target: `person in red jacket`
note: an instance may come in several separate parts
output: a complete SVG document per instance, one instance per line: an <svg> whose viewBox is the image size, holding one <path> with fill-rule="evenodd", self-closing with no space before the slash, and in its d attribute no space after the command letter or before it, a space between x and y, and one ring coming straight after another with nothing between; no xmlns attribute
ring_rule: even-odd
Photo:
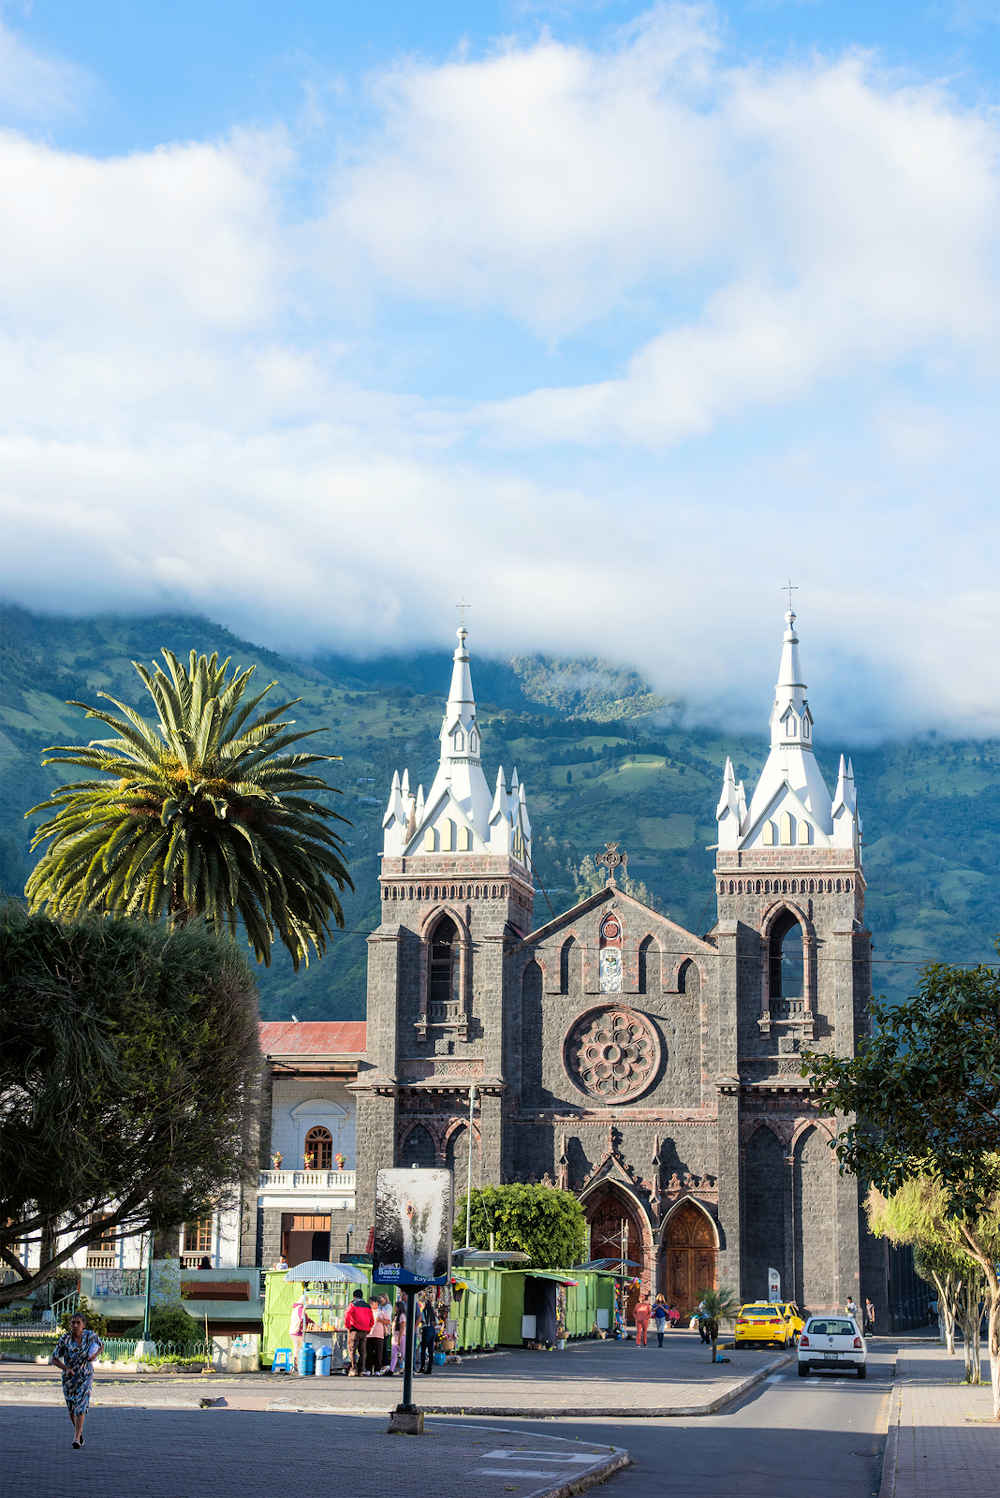
<svg viewBox="0 0 1000 1498"><path fill-rule="evenodd" d="M371 1308L365 1300L361 1290L357 1288L345 1317L345 1326L347 1330L348 1354L350 1366L348 1376L362 1376L366 1371L366 1348L368 1335L374 1325L374 1317Z"/></svg>

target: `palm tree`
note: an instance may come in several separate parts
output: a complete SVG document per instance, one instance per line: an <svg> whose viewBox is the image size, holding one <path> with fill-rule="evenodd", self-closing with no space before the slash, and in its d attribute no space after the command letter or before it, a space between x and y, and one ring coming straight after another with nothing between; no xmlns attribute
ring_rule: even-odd
<svg viewBox="0 0 1000 1498"><path fill-rule="evenodd" d="M733 1290L727 1287L723 1287L717 1290L705 1290L701 1292L699 1311L706 1324L710 1342L713 1364L716 1360L720 1321L733 1319L738 1312L740 1303L739 1298Z"/></svg>
<svg viewBox="0 0 1000 1498"><path fill-rule="evenodd" d="M299 730L283 715L301 698L257 712L275 682L256 695L247 695L256 667L229 669L230 661L191 653L187 667L164 648L167 669L132 664L157 708L153 722L107 693L98 693L117 711L71 703L108 725L117 736L85 745L49 747L43 763L76 764L104 778L73 781L27 813L55 812L34 834L32 850L47 844L25 886L31 908L69 916L89 910L139 915L180 925L198 917L234 936L241 920L258 959L269 964L272 941L279 936L298 967L312 948L322 955L332 924L344 926L338 891L353 887L342 856L342 839L330 824L347 821L312 795L332 789L308 768L339 757L301 751L301 741L322 729Z"/></svg>

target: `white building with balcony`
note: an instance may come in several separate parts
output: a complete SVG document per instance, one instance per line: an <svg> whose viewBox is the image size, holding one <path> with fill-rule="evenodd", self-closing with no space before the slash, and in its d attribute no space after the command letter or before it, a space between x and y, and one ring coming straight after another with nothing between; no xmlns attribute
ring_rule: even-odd
<svg viewBox="0 0 1000 1498"><path fill-rule="evenodd" d="M310 1258L336 1259L342 1252L363 1250L355 1231L356 1107L349 1084L356 1080L359 1061L365 1050L364 1022L279 1022L264 1022L259 1029L265 1061L261 1103L261 1166L258 1180L255 1221L244 1218L243 1262L271 1266L282 1254L291 1266Z"/></svg>

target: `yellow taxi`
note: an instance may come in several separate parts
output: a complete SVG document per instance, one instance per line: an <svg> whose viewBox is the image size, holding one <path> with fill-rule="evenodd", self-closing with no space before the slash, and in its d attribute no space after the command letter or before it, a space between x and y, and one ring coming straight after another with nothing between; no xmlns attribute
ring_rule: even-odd
<svg viewBox="0 0 1000 1498"><path fill-rule="evenodd" d="M804 1328L805 1322L796 1304L790 1301L777 1303L792 1328L793 1339L797 1339L801 1334Z"/></svg>
<svg viewBox="0 0 1000 1498"><path fill-rule="evenodd" d="M741 1307L735 1322L735 1345L766 1345L774 1343L782 1347L794 1345L795 1333L781 1306L776 1303L757 1302L747 1304Z"/></svg>

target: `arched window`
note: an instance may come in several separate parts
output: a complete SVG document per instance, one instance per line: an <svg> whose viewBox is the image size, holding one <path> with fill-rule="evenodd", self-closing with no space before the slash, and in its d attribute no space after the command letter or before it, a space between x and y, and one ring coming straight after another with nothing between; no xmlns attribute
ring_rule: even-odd
<svg viewBox="0 0 1000 1498"><path fill-rule="evenodd" d="M652 936L647 936L639 946L638 961L639 993L644 994L660 993L661 988L661 963L659 947Z"/></svg>
<svg viewBox="0 0 1000 1498"><path fill-rule="evenodd" d="M795 840L795 820L790 812L784 810L780 817L780 841L781 845L786 846L793 844Z"/></svg>
<svg viewBox="0 0 1000 1498"><path fill-rule="evenodd" d="M798 825L798 844L807 846L810 842L810 826L804 819L800 819Z"/></svg>
<svg viewBox="0 0 1000 1498"><path fill-rule="evenodd" d="M439 1023L458 1018L459 990L459 956L458 931L453 919L444 915L438 922L431 936L429 959L428 1020Z"/></svg>
<svg viewBox="0 0 1000 1498"><path fill-rule="evenodd" d="M572 991L578 991L582 982L582 949L571 935L564 943L560 952L560 992L567 995Z"/></svg>
<svg viewBox="0 0 1000 1498"><path fill-rule="evenodd" d="M445 818L441 827L441 847L442 851L449 852L453 851L455 844L455 822L450 818Z"/></svg>
<svg viewBox="0 0 1000 1498"><path fill-rule="evenodd" d="M771 929L768 952L769 974L769 995L771 999L803 997L804 991L804 951L801 926L793 913L785 909L776 919Z"/></svg>
<svg viewBox="0 0 1000 1498"><path fill-rule="evenodd" d="M459 850L465 852L471 852L473 846L472 833L471 829L467 827L462 827L459 833Z"/></svg>
<svg viewBox="0 0 1000 1498"><path fill-rule="evenodd" d="M422 1124L416 1124L410 1129L403 1142L400 1154L400 1165L405 1168L413 1166L420 1168L433 1168L439 1165L437 1150L430 1132Z"/></svg>
<svg viewBox="0 0 1000 1498"><path fill-rule="evenodd" d="M772 846L775 842L775 827L773 822L769 819L763 824L762 835L762 841L765 846Z"/></svg>
<svg viewBox="0 0 1000 1498"><path fill-rule="evenodd" d="M700 994L701 986L701 976L697 965L690 959L686 959L681 965L678 973L677 986L679 994L696 997Z"/></svg>
<svg viewBox="0 0 1000 1498"><path fill-rule="evenodd" d="M424 839L424 845L425 851L434 852L436 845L436 837L434 828L429 827L425 830Z"/></svg>
<svg viewBox="0 0 1000 1498"><path fill-rule="evenodd" d="M318 1125L309 1129L305 1137L303 1157L305 1169L328 1170L332 1168L333 1141L330 1131L323 1126Z"/></svg>
<svg viewBox="0 0 1000 1498"><path fill-rule="evenodd" d="M459 753L463 752L464 748L464 735L461 727L456 727L453 734L454 752Z"/></svg>

